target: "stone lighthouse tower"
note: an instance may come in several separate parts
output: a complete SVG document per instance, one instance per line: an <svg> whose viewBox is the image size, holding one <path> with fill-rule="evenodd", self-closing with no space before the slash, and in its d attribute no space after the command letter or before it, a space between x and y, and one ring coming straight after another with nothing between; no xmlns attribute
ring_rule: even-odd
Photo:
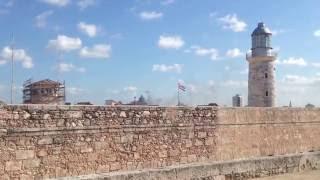
<svg viewBox="0 0 320 180"><path fill-rule="evenodd" d="M252 38L252 45L251 52L247 54L246 58L249 64L248 87L248 107L271 107L275 106L275 61L277 57L275 53L272 51L271 42L272 33L265 25L264 23L259 23L257 28L253 32L251 36Z"/></svg>

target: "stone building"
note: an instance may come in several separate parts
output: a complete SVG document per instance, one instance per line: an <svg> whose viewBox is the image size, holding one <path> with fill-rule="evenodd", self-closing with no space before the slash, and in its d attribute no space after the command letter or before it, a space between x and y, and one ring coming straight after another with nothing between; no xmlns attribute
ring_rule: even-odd
<svg viewBox="0 0 320 180"><path fill-rule="evenodd" d="M253 32L251 36L252 38L252 45L251 52L247 54L246 58L249 64L248 87L248 107L274 107L276 102L275 83L275 61L277 57L276 53L274 53L271 44L271 40L272 34L270 30L266 27L264 23L259 23L257 28Z"/></svg>
<svg viewBox="0 0 320 180"><path fill-rule="evenodd" d="M105 105L108 106L113 106L122 105L122 102L121 101L117 101L110 99L109 100L105 100Z"/></svg>
<svg viewBox="0 0 320 180"><path fill-rule="evenodd" d="M63 105L65 102L65 84L47 79L39 81L35 82L30 81L32 80L28 80L24 83L23 92L23 103L26 104L46 104L59 105Z"/></svg>
<svg viewBox="0 0 320 180"><path fill-rule="evenodd" d="M232 101L233 107L242 107L243 105L243 97L241 95L237 94L236 95L232 97Z"/></svg>

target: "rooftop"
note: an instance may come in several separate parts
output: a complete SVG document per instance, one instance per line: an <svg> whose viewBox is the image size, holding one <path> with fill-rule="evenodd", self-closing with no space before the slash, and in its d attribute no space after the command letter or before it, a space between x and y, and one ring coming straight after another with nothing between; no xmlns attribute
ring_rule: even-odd
<svg viewBox="0 0 320 180"><path fill-rule="evenodd" d="M254 36L263 34L267 34L271 35L272 33L270 29L266 27L264 23L263 22L259 22L261 23L258 23L258 27L253 31L252 36Z"/></svg>

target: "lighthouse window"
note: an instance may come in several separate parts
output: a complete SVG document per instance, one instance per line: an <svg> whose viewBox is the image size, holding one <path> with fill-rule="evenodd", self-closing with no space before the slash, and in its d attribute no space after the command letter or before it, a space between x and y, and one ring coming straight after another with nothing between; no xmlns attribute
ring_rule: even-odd
<svg viewBox="0 0 320 180"><path fill-rule="evenodd" d="M271 47L271 41L270 36L266 36L266 47Z"/></svg>
<svg viewBox="0 0 320 180"><path fill-rule="evenodd" d="M268 73L265 73L265 78L268 78Z"/></svg>
<svg viewBox="0 0 320 180"><path fill-rule="evenodd" d="M261 47L266 47L266 41L265 37L261 37Z"/></svg>
<svg viewBox="0 0 320 180"><path fill-rule="evenodd" d="M266 93L267 98L269 94L267 90Z"/></svg>

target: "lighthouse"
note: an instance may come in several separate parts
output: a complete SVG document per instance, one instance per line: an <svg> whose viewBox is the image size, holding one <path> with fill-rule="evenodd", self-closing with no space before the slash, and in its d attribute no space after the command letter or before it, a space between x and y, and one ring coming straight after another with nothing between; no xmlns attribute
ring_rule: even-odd
<svg viewBox="0 0 320 180"><path fill-rule="evenodd" d="M276 97L275 90L276 92L275 83L275 61L277 57L276 53L274 53L271 44L272 33L265 25L262 21L258 26L253 32L251 36L252 40L252 46L251 51L247 54L246 58L248 62L249 66L248 83L248 107L274 107L276 103Z"/></svg>

